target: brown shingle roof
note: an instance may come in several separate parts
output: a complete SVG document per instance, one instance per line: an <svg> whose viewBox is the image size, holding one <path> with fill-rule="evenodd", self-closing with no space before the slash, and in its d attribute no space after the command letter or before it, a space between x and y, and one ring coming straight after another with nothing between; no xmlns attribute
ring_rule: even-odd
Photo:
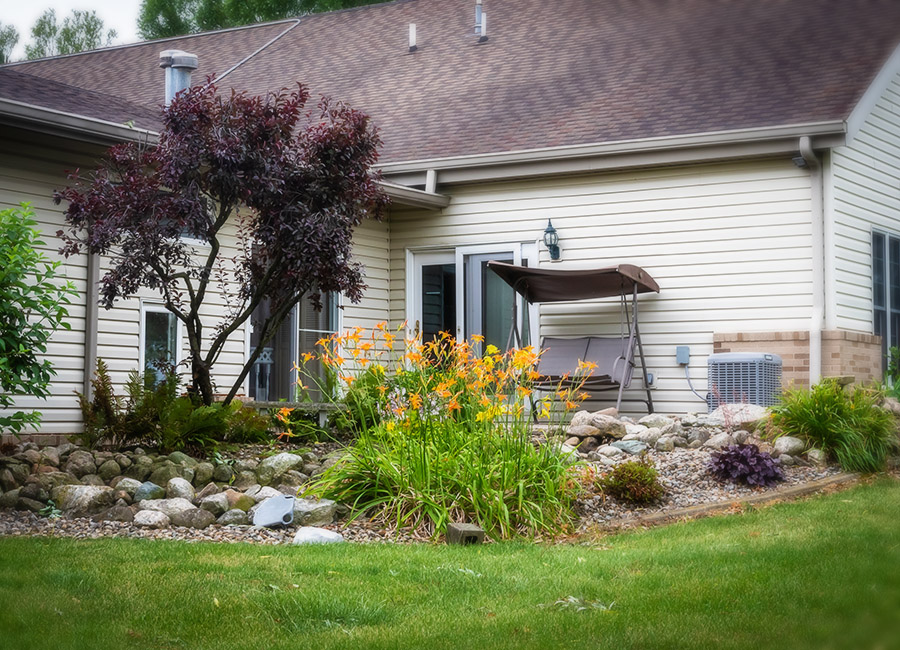
<svg viewBox="0 0 900 650"><path fill-rule="evenodd" d="M328 94L369 112L381 129L385 145L382 161L387 162L845 119L900 39L900 3L895 0L483 0L489 19L489 42L479 45L473 33L474 3L470 0L401 0L392 3L305 17L300 24L226 77L219 85L260 93L303 81L314 93ZM201 73L223 71L286 28L283 23L19 65L20 70L97 90L107 78L106 67L118 81L108 92L150 106L161 99L163 80L156 63L159 50L178 47L200 55ZM407 54L407 23L418 25L419 52Z"/></svg>

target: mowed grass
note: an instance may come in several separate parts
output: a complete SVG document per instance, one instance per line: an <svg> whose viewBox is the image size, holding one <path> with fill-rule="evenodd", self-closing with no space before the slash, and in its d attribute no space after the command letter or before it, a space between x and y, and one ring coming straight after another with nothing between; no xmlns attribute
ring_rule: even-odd
<svg viewBox="0 0 900 650"><path fill-rule="evenodd" d="M429 648L900 648L900 482L883 479L848 491L733 516L709 519L605 538L589 545L498 544L479 547L351 545L320 547L271 547L121 540L0 539L0 648L212 648ZM583 610L553 604L570 596L588 606Z"/></svg>

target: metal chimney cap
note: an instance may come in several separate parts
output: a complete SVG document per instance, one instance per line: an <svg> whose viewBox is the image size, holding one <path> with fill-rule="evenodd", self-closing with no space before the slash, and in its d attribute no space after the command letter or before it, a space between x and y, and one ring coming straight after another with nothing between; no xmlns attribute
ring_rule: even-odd
<svg viewBox="0 0 900 650"><path fill-rule="evenodd" d="M197 55L178 50L166 50L159 53L159 67L164 68L176 68L194 70L198 69L198 59Z"/></svg>

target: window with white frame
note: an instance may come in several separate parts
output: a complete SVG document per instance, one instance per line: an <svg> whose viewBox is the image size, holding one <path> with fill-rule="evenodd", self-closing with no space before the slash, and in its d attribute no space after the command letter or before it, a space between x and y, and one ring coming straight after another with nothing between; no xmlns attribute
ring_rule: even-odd
<svg viewBox="0 0 900 650"><path fill-rule="evenodd" d="M180 328L176 317L161 304L149 302L142 302L141 309L140 354L140 367L144 373L154 373L158 381L162 379L164 370L175 366L180 361Z"/></svg>
<svg viewBox="0 0 900 650"><path fill-rule="evenodd" d="M882 337L882 362L886 363L889 347L900 346L900 235L873 231L872 238L873 292L874 334Z"/></svg>

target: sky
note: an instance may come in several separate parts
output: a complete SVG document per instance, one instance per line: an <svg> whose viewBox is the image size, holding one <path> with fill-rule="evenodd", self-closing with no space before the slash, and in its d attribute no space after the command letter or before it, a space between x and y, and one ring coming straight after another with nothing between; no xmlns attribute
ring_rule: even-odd
<svg viewBox="0 0 900 650"><path fill-rule="evenodd" d="M142 0L0 0L0 20L4 25L13 24L19 32L20 39L12 55L13 60L24 58L24 44L30 41L31 29L37 19L47 8L56 9L57 22L61 22L73 9L86 10L95 10L104 23L107 29L115 29L118 35L113 44L129 43L141 40L137 33L137 17Z"/></svg>

